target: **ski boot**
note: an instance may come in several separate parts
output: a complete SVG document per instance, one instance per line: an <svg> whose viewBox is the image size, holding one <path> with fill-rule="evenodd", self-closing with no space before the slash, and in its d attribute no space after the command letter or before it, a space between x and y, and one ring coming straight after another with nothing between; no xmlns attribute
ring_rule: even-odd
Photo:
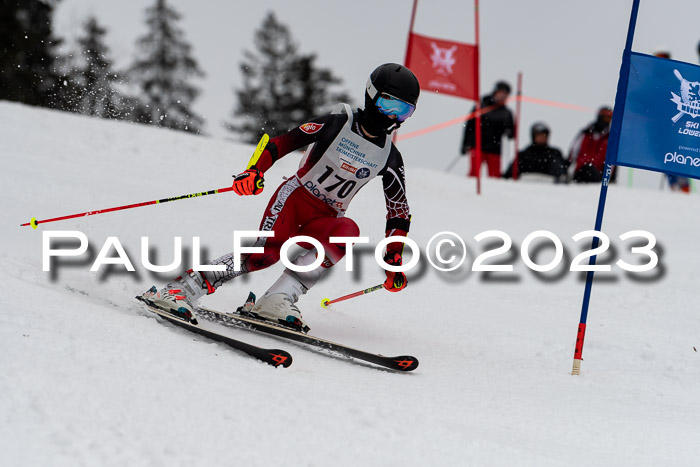
<svg viewBox="0 0 700 467"><path fill-rule="evenodd" d="M251 290L245 303L237 308L236 313L241 315L245 317L254 317L251 312L252 308L255 306L256 300L256 296Z"/></svg>
<svg viewBox="0 0 700 467"><path fill-rule="evenodd" d="M213 293L214 289L206 278L202 273L189 270L185 276L180 276L159 290L154 285L141 296L136 298L151 306L158 308L171 314L180 319L197 324L196 319L193 314L194 306L198 299L205 295Z"/></svg>
<svg viewBox="0 0 700 467"><path fill-rule="evenodd" d="M307 334L310 328L303 320L301 312L296 305L298 298L308 290L293 273L285 271L275 283L256 303L254 295L250 296L245 305L238 310L243 315L251 315L255 318L281 325Z"/></svg>

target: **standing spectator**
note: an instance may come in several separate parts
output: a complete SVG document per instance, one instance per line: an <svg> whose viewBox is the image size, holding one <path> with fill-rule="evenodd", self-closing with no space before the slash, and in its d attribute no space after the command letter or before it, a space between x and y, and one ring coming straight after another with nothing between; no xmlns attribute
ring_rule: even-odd
<svg viewBox="0 0 700 467"><path fill-rule="evenodd" d="M514 134L514 121L512 113L505 105L507 99L511 91L510 85L504 81L499 81L491 94L482 98L481 105L482 114L481 119L481 128L482 162L486 161L489 177L501 177L501 140L504 135L512 139ZM470 149L471 163L470 176L477 177L479 168L476 161L475 140L475 119L470 119L467 123L461 150L461 154L466 154Z"/></svg>
<svg viewBox="0 0 700 467"><path fill-rule="evenodd" d="M573 180L576 182L600 182L602 181L611 120L613 111L610 107L604 106L599 109L596 120L581 131L573 142L569 155L568 165L573 167ZM613 170L611 181L615 180L615 170Z"/></svg>
<svg viewBox="0 0 700 467"><path fill-rule="evenodd" d="M677 191L685 193L690 193L690 181L688 178L671 174L666 174L667 179L669 183L670 189L673 191Z"/></svg>
<svg viewBox="0 0 700 467"><path fill-rule="evenodd" d="M566 165L562 153L559 149L549 146L548 142L550 133L549 127L540 121L531 126L531 144L524 150L519 152L518 157L518 174L523 175L529 173L538 173L552 176L555 183L566 182ZM513 164L512 162L503 175L504 178L512 178L513 174Z"/></svg>
<svg viewBox="0 0 700 467"><path fill-rule="evenodd" d="M667 49L666 47L657 47L658 51L654 53L654 57L655 56L660 58L671 59L671 54Z"/></svg>

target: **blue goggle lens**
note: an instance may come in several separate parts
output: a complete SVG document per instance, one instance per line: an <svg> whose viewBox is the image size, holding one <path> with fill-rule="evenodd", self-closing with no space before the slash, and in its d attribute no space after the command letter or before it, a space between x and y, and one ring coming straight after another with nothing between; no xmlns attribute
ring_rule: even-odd
<svg viewBox="0 0 700 467"><path fill-rule="evenodd" d="M381 94L377 100L376 104L379 111L385 115L396 115L398 121L403 122L412 115L415 110L415 106L392 96L385 94Z"/></svg>

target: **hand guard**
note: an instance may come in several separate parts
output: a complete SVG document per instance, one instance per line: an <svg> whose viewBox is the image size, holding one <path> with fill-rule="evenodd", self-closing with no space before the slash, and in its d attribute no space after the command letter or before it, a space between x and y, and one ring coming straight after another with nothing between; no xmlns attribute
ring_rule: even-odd
<svg viewBox="0 0 700 467"><path fill-rule="evenodd" d="M400 292L407 284L407 278L403 272L396 272L385 270L387 278L384 284L384 288L391 292ZM384 258L384 262L393 266L400 266L402 263L402 258L401 254L395 251L388 251Z"/></svg>
<svg viewBox="0 0 700 467"><path fill-rule="evenodd" d="M264 180L263 173L259 170L255 168L251 168L238 175L234 176L233 186L232 187L234 192L241 196L254 195L260 194L264 188Z"/></svg>

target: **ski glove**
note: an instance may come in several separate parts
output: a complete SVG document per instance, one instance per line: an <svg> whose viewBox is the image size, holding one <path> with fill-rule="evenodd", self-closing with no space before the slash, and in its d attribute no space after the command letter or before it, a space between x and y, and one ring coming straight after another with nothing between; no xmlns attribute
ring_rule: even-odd
<svg viewBox="0 0 700 467"><path fill-rule="evenodd" d="M400 292L407 284L407 278L403 272L396 272L385 270L387 278L384 284L384 288L391 292ZM401 254L395 251L388 251L384 258L384 262L393 266L400 266L402 263L402 258Z"/></svg>
<svg viewBox="0 0 700 467"><path fill-rule="evenodd" d="M263 173L259 170L255 168L251 168L238 175L234 176L233 187L232 185L233 191L242 196L249 195L256 195L261 193L264 188L264 180Z"/></svg>

